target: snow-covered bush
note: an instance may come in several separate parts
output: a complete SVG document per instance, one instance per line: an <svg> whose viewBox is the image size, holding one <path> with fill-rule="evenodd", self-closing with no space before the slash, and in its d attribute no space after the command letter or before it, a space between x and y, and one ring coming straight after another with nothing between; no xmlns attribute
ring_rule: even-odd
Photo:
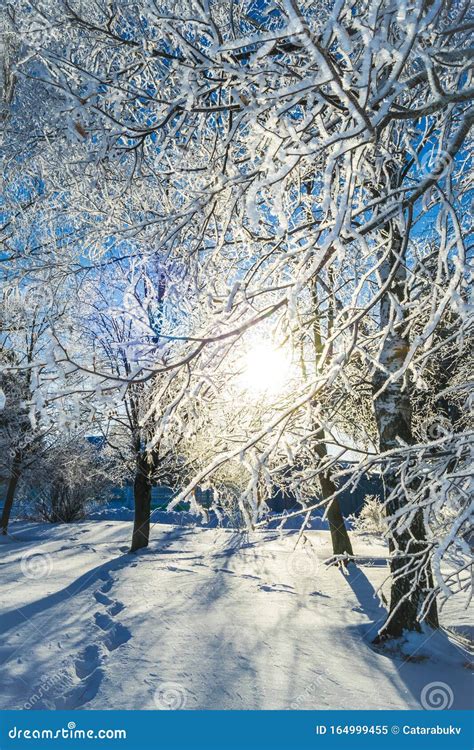
<svg viewBox="0 0 474 750"><path fill-rule="evenodd" d="M41 494L35 503L36 514L41 520L53 523L70 523L84 519L92 499L83 485L71 485L67 482L61 480L50 487L50 491L45 494Z"/></svg>
<svg viewBox="0 0 474 750"><path fill-rule="evenodd" d="M29 477L22 490L23 499L22 506L30 517L52 523L71 523L85 518L89 510L96 504L103 504L111 492L113 480L110 462L97 447L84 438L74 437L65 438L49 451L39 471Z"/></svg>
<svg viewBox="0 0 474 750"><path fill-rule="evenodd" d="M377 495L368 495L358 516L352 515L349 519L352 525L353 531L358 534L365 534L384 535L387 531L387 523L385 514L384 505Z"/></svg>

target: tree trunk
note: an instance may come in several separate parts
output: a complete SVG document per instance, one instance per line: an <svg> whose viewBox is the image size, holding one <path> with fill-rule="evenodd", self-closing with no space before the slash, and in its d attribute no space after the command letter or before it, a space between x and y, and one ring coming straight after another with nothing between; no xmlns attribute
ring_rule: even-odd
<svg viewBox="0 0 474 750"><path fill-rule="evenodd" d="M348 532L346 528L340 505L338 498L334 498L329 505L327 512L327 518L330 530L333 552L336 555L353 555L353 551ZM319 478L322 490L323 498L331 496L336 490L336 486L330 477L322 476Z"/></svg>
<svg viewBox="0 0 474 750"><path fill-rule="evenodd" d="M6 497L1 520L2 534L7 535L9 521L18 483L20 478L20 465L18 461L14 459L13 463L12 470L8 484Z"/></svg>
<svg viewBox="0 0 474 750"><path fill-rule="evenodd" d="M151 488L150 469L145 452L141 453L137 459L137 464L134 482L134 525L130 552L134 552L149 545L151 499Z"/></svg>
<svg viewBox="0 0 474 750"><path fill-rule="evenodd" d="M379 438L379 449L383 452L399 448L401 443L413 444L411 420L411 403L409 390L400 378L387 384L388 378L402 367L409 345L408 338L404 335L403 304L406 272L403 257L404 243L396 225L392 223L392 251L380 271L382 285L391 278L390 287L382 299L380 314L381 329L386 332L381 357L382 370L377 371L373 380L374 406ZM432 575L423 519L420 511L415 516L409 528L400 533L393 529L390 543L391 561L390 566L392 579L389 614L387 622L375 640L377 642L389 637L401 637L403 630L420 631L419 615L424 599L432 585ZM400 483L396 466L392 466L384 475L385 490L388 500L386 508L389 517L399 513L409 501ZM425 574L419 579L412 564L414 554L425 558ZM438 626L436 603L434 599L427 617L427 622L434 627ZM399 318L394 321L393 299L397 305ZM383 392L378 392L385 385Z"/></svg>
<svg viewBox="0 0 474 750"><path fill-rule="evenodd" d="M3 9L0 12L0 27L2 30L0 37L0 123L5 123L9 116L10 112L10 108L13 98L17 77L14 72L15 65L17 61L19 49L18 37L12 27L12 23L8 12Z"/></svg>
<svg viewBox="0 0 474 750"><path fill-rule="evenodd" d="M353 555L352 545L345 524L340 506L339 500L336 496L330 503L326 515L329 525L334 555ZM313 311L315 317L313 327L313 336L315 352L315 360L316 370L323 351L323 344L321 332L316 280L314 280L311 291L312 295ZM318 476L321 488L322 498L324 500L330 497L338 490L328 471ZM325 439L325 431L316 425L317 432L315 440L315 451L318 461L325 460L328 454ZM330 310L328 316L330 321L334 311Z"/></svg>
<svg viewBox="0 0 474 750"><path fill-rule="evenodd" d="M339 501L337 497L330 502L327 511L327 518L330 530L333 551L334 555L353 555L353 551L348 532L346 528ZM330 497L337 491L337 487L329 474L324 473L319 476L319 480L323 499ZM327 449L325 444L320 442L316 445L315 450L319 460L325 459L327 455ZM321 433L321 439L325 435Z"/></svg>

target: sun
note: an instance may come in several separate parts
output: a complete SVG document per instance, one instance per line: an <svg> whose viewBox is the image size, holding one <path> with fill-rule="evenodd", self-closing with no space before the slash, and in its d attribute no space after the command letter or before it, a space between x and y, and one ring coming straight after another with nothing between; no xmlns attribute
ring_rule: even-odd
<svg viewBox="0 0 474 750"><path fill-rule="evenodd" d="M289 380L291 362L288 352L280 348L275 347L270 344L261 343L252 347L244 356L244 367L240 379L241 385L248 391L258 395L276 395L284 390Z"/></svg>

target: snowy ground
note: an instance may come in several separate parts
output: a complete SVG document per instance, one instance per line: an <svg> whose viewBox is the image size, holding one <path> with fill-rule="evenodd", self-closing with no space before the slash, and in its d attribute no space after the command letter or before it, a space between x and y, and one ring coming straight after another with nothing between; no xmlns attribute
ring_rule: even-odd
<svg viewBox="0 0 474 750"><path fill-rule="evenodd" d="M154 527L151 547L137 555L127 554L131 523L101 520L66 526L15 523L1 548L0 619L0 708L156 709L169 706L191 709L346 709L419 708L423 687L438 680L446 684L453 693L453 708L468 708L471 694L467 652L443 634L414 638L390 655L369 645L385 612L374 598L374 588L385 578L384 547L373 542L356 540L356 553L364 558L346 574L318 562L329 554L327 531L309 531L313 552L293 551L295 536L291 531L281 538L273 531L246 535L234 531L159 524ZM444 613L444 624L460 631L468 621L467 613L452 608Z"/></svg>

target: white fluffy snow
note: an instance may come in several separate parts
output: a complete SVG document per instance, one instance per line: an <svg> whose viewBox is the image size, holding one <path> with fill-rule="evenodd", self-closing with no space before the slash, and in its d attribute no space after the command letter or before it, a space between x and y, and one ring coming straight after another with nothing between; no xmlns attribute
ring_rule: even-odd
<svg viewBox="0 0 474 750"><path fill-rule="evenodd" d="M421 691L429 683L443 681L453 693L453 708L467 708L471 699L467 655L458 642L450 642L445 634L412 637L392 650L374 648L370 643L385 612L374 597L374 589L386 576L383 545L355 538L356 553L362 557L358 566L351 565L347 574L319 562L330 553L327 531L310 531L307 535L312 545L293 551L296 535L290 531L281 537L270 531L250 535L228 530L158 524L152 528L152 546L136 555L127 554L131 523L101 520L66 526L14 523L1 548L0 623L0 708L156 709L161 708L212 709L377 709L419 708ZM444 624L459 627L468 621L465 613L452 609L444 613Z"/></svg>

